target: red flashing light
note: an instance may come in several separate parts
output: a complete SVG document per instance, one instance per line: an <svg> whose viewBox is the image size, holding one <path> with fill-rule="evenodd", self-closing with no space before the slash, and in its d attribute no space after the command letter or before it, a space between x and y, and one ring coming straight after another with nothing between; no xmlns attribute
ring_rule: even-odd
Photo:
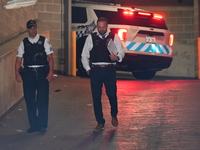
<svg viewBox="0 0 200 150"><path fill-rule="evenodd" d="M163 19L163 16L159 14L154 14L153 17L153 19Z"/></svg>
<svg viewBox="0 0 200 150"><path fill-rule="evenodd" d="M139 15L147 16L151 16L151 13L145 12L138 12Z"/></svg>
<svg viewBox="0 0 200 150"><path fill-rule="evenodd" d="M132 16L134 14L133 11L129 10L124 10L123 14L126 15Z"/></svg>
<svg viewBox="0 0 200 150"><path fill-rule="evenodd" d="M126 39L127 33L127 29L119 29L118 31L118 35L120 38L120 40L125 41Z"/></svg>

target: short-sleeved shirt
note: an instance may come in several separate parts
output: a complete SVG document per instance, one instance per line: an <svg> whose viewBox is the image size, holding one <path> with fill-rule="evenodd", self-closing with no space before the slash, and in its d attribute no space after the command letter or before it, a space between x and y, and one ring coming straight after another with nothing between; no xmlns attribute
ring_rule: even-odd
<svg viewBox="0 0 200 150"><path fill-rule="evenodd" d="M44 45L45 51L47 55L54 53L53 52L53 50L51 45L48 39L46 38L45 37ZM20 45L19 45L17 53L17 57L23 57L24 51L24 43L25 42L21 41ZM32 38L28 37L28 39L32 44L37 43L40 37L38 33L35 37L36 38Z"/></svg>

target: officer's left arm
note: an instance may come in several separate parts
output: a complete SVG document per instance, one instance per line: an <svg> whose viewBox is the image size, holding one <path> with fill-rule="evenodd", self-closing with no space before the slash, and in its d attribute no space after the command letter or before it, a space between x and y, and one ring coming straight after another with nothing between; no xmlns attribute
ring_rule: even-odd
<svg viewBox="0 0 200 150"><path fill-rule="evenodd" d="M125 53L125 51L122 45L122 43L118 35L116 34L115 33L114 42L114 43L116 47L118 52L117 56L118 58L118 62L121 62L124 57Z"/></svg>
<svg viewBox="0 0 200 150"><path fill-rule="evenodd" d="M48 57L49 71L49 72L46 78L48 81L52 81L53 80L53 76L54 64L53 53L50 54L46 57Z"/></svg>
<svg viewBox="0 0 200 150"><path fill-rule="evenodd" d="M47 58L49 67L49 72L46 78L48 81L52 81L53 79L53 75L54 65L53 50L51 45L48 39L46 37L44 45L46 54L47 54Z"/></svg>

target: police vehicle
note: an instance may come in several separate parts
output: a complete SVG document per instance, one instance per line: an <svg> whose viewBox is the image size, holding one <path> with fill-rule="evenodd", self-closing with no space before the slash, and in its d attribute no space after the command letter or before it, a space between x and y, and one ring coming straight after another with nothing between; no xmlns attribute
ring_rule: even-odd
<svg viewBox="0 0 200 150"><path fill-rule="evenodd" d="M72 30L76 31L77 39L77 68L80 76L85 76L86 74L85 70L83 67L81 61L81 55L85 40L88 34L96 31L96 25L97 18L102 17L106 17L108 20L108 30L118 34L122 42L122 44L125 49L125 56L122 62L116 65L117 70L123 71L127 71L132 72L132 75L137 79L150 79L154 77L157 71L170 67L172 61L173 51L172 47L174 38L173 34L169 31L162 16L159 14L136 8L132 7L123 7L118 4L108 3L102 3L81 1L72 1Z"/></svg>

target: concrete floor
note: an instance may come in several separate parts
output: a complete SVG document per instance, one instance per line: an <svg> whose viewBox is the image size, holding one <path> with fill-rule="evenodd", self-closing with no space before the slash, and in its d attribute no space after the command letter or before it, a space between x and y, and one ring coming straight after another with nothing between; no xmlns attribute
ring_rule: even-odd
<svg viewBox="0 0 200 150"><path fill-rule="evenodd" d="M141 81L135 80L130 77L124 78L119 76L117 83L118 88L119 120L119 126L116 128L111 125L110 108L104 89L102 99L104 115L106 122L104 131L99 133L92 133L93 129L96 125L93 110L90 88L90 83L88 78L58 76L50 85L49 125L46 135L42 135L35 133L29 134L25 131L29 128L24 100L10 113L6 117L0 121L0 150L200 150L200 105L199 98L200 80L163 80L159 78L149 81Z"/></svg>

